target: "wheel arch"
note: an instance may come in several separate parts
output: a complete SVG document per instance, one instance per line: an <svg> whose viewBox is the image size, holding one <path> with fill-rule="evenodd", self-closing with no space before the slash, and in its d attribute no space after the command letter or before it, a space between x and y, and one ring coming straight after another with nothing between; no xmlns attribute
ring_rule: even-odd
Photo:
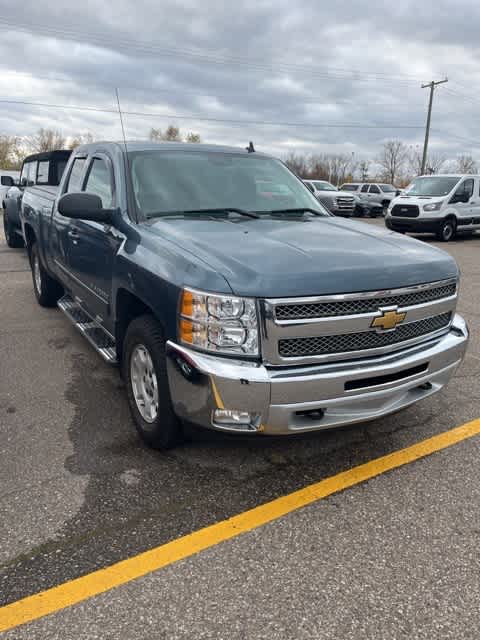
<svg viewBox="0 0 480 640"><path fill-rule="evenodd" d="M121 364L123 349L123 343L129 324L136 318L142 315L148 314L153 316L160 324L163 329L163 324L151 305L144 301L137 295L125 288L121 287L116 291L115 306L115 337L118 362Z"/></svg>

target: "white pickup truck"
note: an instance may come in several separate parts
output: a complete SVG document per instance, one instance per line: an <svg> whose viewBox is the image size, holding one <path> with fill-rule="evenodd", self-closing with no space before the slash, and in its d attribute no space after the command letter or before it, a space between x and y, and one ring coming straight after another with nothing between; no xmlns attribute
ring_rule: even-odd
<svg viewBox="0 0 480 640"><path fill-rule="evenodd" d="M405 190L402 194L391 202L384 222L388 228L399 232L434 233L439 240L446 242L452 240L457 233L471 233L480 228L480 176L476 175L449 174L417 177Z"/></svg>

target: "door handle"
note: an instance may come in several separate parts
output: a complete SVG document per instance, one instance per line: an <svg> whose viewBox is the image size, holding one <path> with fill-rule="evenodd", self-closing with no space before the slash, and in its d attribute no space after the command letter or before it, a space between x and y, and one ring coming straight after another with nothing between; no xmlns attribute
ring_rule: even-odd
<svg viewBox="0 0 480 640"><path fill-rule="evenodd" d="M73 246L78 244L79 237L79 234L77 230L76 229L72 229L67 232L68 237L71 238Z"/></svg>

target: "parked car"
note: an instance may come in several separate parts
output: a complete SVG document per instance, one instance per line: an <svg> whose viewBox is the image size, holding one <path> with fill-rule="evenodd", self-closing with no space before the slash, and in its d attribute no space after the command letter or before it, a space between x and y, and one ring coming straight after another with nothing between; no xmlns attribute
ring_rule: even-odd
<svg viewBox="0 0 480 640"><path fill-rule="evenodd" d="M340 190L327 181L317 180L304 180L304 182L310 189L315 196L333 215L345 217L351 217L355 215L357 206L359 199L351 194Z"/></svg>
<svg viewBox="0 0 480 640"><path fill-rule="evenodd" d="M153 447L166 448L180 441L183 423L235 433L293 434L353 424L386 415L436 393L447 383L462 360L469 339L466 324L456 312L459 271L453 258L436 247L355 221L332 217L298 178L279 161L267 155L235 148L173 143L96 143L78 147L72 154L59 188L34 186L24 192L21 217L31 265L34 294L42 307L57 304L106 361L120 365L133 420L142 438ZM267 193L284 193L274 206L259 181L283 185Z"/></svg>
<svg viewBox="0 0 480 640"><path fill-rule="evenodd" d="M480 176L476 175L446 174L435 175L418 177L404 190L400 196L393 200L388 210L385 223L388 228L400 232L434 233L439 240L447 242L453 239L457 233L471 233L480 228Z"/></svg>
<svg viewBox="0 0 480 640"><path fill-rule="evenodd" d="M5 197L7 192L11 187L15 185L19 178L20 172L11 170L0 170L0 202L3 209L5 208Z"/></svg>
<svg viewBox="0 0 480 640"><path fill-rule="evenodd" d="M9 187L4 197L4 211L3 222L6 241L8 246L12 248L24 247L20 218L21 203L24 189L36 185L40 186L45 190L53 186L58 186L70 154L71 150L57 150L35 154L28 156L23 161L19 179L17 185L12 179L9 183Z"/></svg>
<svg viewBox="0 0 480 640"><path fill-rule="evenodd" d="M380 204L386 209L390 203L401 191L394 186L389 184L379 183L345 183L339 188L343 191L348 191L357 195L363 200Z"/></svg>

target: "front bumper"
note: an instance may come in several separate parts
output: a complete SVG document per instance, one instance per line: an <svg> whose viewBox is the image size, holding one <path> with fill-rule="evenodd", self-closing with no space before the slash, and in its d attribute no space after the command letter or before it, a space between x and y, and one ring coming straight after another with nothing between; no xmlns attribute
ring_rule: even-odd
<svg viewBox="0 0 480 640"><path fill-rule="evenodd" d="M386 228L396 231L419 233L436 233L440 228L443 222L443 218L424 218L420 217L412 218L398 216L388 216L385 220Z"/></svg>
<svg viewBox="0 0 480 640"><path fill-rule="evenodd" d="M448 333L427 343L385 356L347 362L285 368L267 368L261 364L237 361L204 354L179 346L171 342L167 343L167 367L170 389L174 410L180 419L203 427L234 432L262 432L266 434L287 434L332 428L371 420L397 411L440 390L448 382L463 359L468 341L468 331L465 321L457 314ZM252 423L248 426L216 424L214 418L215 409L236 410L253 414Z"/></svg>

